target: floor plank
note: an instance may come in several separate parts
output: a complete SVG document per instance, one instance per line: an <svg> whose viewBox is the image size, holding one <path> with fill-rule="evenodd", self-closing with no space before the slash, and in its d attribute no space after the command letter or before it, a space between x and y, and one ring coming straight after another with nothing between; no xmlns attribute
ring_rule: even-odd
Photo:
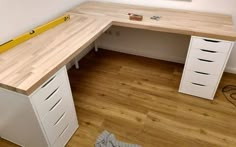
<svg viewBox="0 0 236 147"><path fill-rule="evenodd" d="M178 90L183 68L183 65L169 62L151 59L103 50L101 50L97 53L91 52L81 61L79 71L74 68L68 71L80 126L67 145L69 147L81 146L82 147L92 147L97 137L103 130L107 130L115 134L117 138L123 141L140 144L144 147L153 147L194 146L198 147L200 146L207 147L236 146L236 108L224 98L221 89L226 85L230 84L236 85L236 75L227 73L224 74L214 101L210 101L179 93ZM14 146L8 142L0 140L0 146Z"/></svg>

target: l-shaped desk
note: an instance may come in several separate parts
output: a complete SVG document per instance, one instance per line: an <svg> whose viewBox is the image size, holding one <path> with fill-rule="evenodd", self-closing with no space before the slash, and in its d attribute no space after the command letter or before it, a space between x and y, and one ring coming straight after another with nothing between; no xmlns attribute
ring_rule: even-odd
<svg viewBox="0 0 236 147"><path fill-rule="evenodd" d="M77 118L74 109L72 96L66 71L65 65L85 50L87 46L91 44L109 28L113 25L118 26L156 31L180 34L192 36L189 47L188 53L182 78L179 91L188 94L204 98L213 100L216 91L232 49L236 38L236 32L232 21L232 17L227 15L160 8L156 8L122 4L95 2L86 2L66 13L71 14L71 20L60 25L42 34L27 41L0 55L0 136L15 143L25 146L64 146L78 126ZM143 21L135 21L129 20L128 12L143 15L144 17ZM157 15L162 18L158 21L149 18ZM22 135L21 133L27 129L32 130Z"/></svg>

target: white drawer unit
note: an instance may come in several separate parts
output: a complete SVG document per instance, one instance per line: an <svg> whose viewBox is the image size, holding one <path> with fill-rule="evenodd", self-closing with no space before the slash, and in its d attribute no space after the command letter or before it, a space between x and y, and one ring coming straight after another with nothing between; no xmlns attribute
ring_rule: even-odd
<svg viewBox="0 0 236 147"><path fill-rule="evenodd" d="M57 147L60 146L64 146L73 134L78 127L78 124L72 96L68 79L66 68L64 67L53 76L40 87L31 97L31 102L34 107L40 122L41 126L45 133L45 135L48 141L49 146L53 146Z"/></svg>
<svg viewBox="0 0 236 147"><path fill-rule="evenodd" d="M78 128L78 122L68 77L66 68L63 67L36 90L29 96L10 91L2 88L0 88L0 117L1 115L0 124L0 136L3 138L21 146L30 147L62 147L66 145L66 144Z"/></svg>
<svg viewBox="0 0 236 147"><path fill-rule="evenodd" d="M233 47L234 43L233 42L215 39L192 36L185 65L183 75L182 77L179 91L183 93L189 94L195 96L208 99L213 100L219 83L223 73L231 51Z"/></svg>

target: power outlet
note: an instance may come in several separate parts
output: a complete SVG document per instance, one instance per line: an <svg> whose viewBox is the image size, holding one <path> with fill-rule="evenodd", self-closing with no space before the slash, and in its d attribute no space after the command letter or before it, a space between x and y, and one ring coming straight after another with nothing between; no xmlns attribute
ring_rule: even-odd
<svg viewBox="0 0 236 147"><path fill-rule="evenodd" d="M121 35L120 31L108 30L107 31L106 30L104 34L111 36L119 37Z"/></svg>
<svg viewBox="0 0 236 147"><path fill-rule="evenodd" d="M110 30L108 30L104 32L106 33L104 34L108 35L112 35L114 33Z"/></svg>
<svg viewBox="0 0 236 147"><path fill-rule="evenodd" d="M114 33L110 30L107 32L109 33L107 34L112 36L113 34Z"/></svg>
<svg viewBox="0 0 236 147"><path fill-rule="evenodd" d="M120 31L116 31L115 35L118 37L120 36Z"/></svg>

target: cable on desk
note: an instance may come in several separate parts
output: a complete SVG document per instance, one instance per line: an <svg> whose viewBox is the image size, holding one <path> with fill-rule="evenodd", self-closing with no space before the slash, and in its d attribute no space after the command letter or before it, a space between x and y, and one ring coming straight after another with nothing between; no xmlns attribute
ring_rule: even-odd
<svg viewBox="0 0 236 147"><path fill-rule="evenodd" d="M224 96L227 100L228 101L236 107L236 86L234 85L225 85L227 86L223 87L222 92ZM226 93L229 93L229 97L227 97ZM233 101L231 100L235 100L235 102Z"/></svg>

